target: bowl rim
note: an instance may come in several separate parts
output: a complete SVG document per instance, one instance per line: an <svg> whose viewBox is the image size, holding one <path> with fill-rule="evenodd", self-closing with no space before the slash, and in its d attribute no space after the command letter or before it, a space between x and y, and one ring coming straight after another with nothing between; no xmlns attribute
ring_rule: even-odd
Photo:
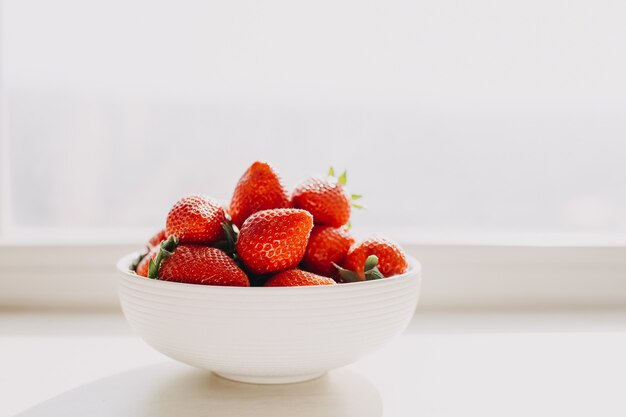
<svg viewBox="0 0 626 417"><path fill-rule="evenodd" d="M337 288L361 288L374 285L390 284L399 280L404 280L412 278L421 278L422 267L420 262L415 258L409 255L406 256L409 264L409 268L405 273L392 276L377 280L342 283L337 286L332 285L278 287L265 287L263 286L257 287L225 286L211 285L203 285L162 280L151 279L141 276L130 270L131 263L140 255L140 251L136 251L123 256L116 262L116 268L127 279L134 280L143 284L148 283L159 283L159 285L182 289L192 289L209 288L230 291L261 291L265 292L274 291L314 291L325 290L336 291Z"/></svg>

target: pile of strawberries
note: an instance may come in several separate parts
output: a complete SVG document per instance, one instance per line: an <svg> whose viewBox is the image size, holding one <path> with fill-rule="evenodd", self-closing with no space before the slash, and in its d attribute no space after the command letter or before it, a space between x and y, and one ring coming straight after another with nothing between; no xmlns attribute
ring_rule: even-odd
<svg viewBox="0 0 626 417"><path fill-rule="evenodd" d="M338 283L378 279L406 272L408 268L406 256L398 246L388 240L372 237L357 244L348 229L351 207L361 208L353 201L360 199L359 195L348 195L345 189L346 177L345 172L337 179L331 167L327 178L309 178L298 186L290 196L276 171L266 162L254 162L238 181L229 207L225 208L208 198L196 195L182 198L172 208L167 216L165 228L149 240L147 251L137 259L132 268L138 275L156 279L206 285L245 286L281 286L332 285Z"/></svg>

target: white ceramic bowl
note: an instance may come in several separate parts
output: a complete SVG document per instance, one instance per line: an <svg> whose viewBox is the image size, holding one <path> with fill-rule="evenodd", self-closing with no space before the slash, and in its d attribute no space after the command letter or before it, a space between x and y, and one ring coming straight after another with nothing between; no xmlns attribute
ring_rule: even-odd
<svg viewBox="0 0 626 417"><path fill-rule="evenodd" d="M411 269L405 274L379 280L327 286L289 287L229 287L197 285L155 280L137 276L127 270L136 254L131 254L118 261L120 302L125 315L130 324L147 343L160 352L183 363L212 371L228 379L256 383L288 383L312 379L330 370L353 362L363 355L379 347L404 330L414 314L419 294L421 266L416 260L410 259Z"/></svg>

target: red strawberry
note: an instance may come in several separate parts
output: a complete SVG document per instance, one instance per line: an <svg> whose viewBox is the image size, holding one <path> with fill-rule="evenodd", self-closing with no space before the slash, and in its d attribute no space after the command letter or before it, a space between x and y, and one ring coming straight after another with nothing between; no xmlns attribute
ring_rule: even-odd
<svg viewBox="0 0 626 417"><path fill-rule="evenodd" d="M224 237L224 231L221 224L226 220L224 211L222 207L205 197L194 195L180 199L173 207L168 214L166 222L166 232L168 236L175 235L181 243L212 243Z"/></svg>
<svg viewBox="0 0 626 417"><path fill-rule="evenodd" d="M333 279L298 269L291 269L279 273L270 278L263 286L270 287L299 286L328 285L335 285L336 283Z"/></svg>
<svg viewBox="0 0 626 417"><path fill-rule="evenodd" d="M298 186L295 190L292 197L292 203L294 207L303 209L309 211L313 216L316 224L326 224L335 227L340 227L348 222L350 215L350 201L341 184L331 179L310 178Z"/></svg>
<svg viewBox="0 0 626 417"><path fill-rule="evenodd" d="M172 237L162 245L155 259L150 262L149 269L149 277L163 280L194 284L225 286L249 286L249 280L245 273L238 267L236 263L223 252L216 248L198 245L184 245L176 246L176 238Z"/></svg>
<svg viewBox="0 0 626 417"><path fill-rule="evenodd" d="M155 258L160 249L159 245L150 248L149 252L142 257L137 265L135 270L136 274L144 277L148 277L149 264L151 260Z"/></svg>
<svg viewBox="0 0 626 417"><path fill-rule="evenodd" d="M166 239L166 234L164 229L163 229L151 237L145 249L137 259L136 259L131 267L131 270L135 270L136 273L141 276L147 277L148 273L148 266L150 259L154 258L159 248L160 243Z"/></svg>
<svg viewBox="0 0 626 417"><path fill-rule="evenodd" d="M284 186L279 176L269 164L257 161L252 164L240 179L234 191L230 206L230 214L234 224L240 227L249 216L258 211L277 208L286 208L291 207L288 192Z"/></svg>
<svg viewBox="0 0 626 417"><path fill-rule="evenodd" d="M343 261L343 268L358 274L360 280L367 278L365 272L376 267L376 260L378 263L378 269L382 276L387 277L394 275L401 274L407 271L408 267L408 262L404 253L400 247L391 241L382 238L372 237L351 247ZM365 265L367 261L370 265ZM344 274L341 276L345 279Z"/></svg>
<svg viewBox="0 0 626 417"><path fill-rule="evenodd" d="M293 207L303 209L308 211L313 215L315 224L324 224L339 228L349 222L351 207L361 208L363 207L351 201L359 199L363 196L353 194L349 197L344 188L347 181L347 174L345 171L337 178L334 177L334 169L331 167L328 173L328 178L324 179L312 177L306 180L295 189L292 198L292 203Z"/></svg>
<svg viewBox="0 0 626 417"><path fill-rule="evenodd" d="M343 260L349 249L355 242L353 238L345 227L338 228L334 228L330 226L316 225L313 229L309 238L308 245L302 261L303 268L314 273L327 276L334 276L337 272L332 263L340 264Z"/></svg>
<svg viewBox="0 0 626 417"><path fill-rule="evenodd" d="M249 270L257 274L263 274L293 268L300 262L305 252L309 235L313 225L313 218L307 211L295 209L272 209L258 212L250 216L242 225L236 245L237 254Z"/></svg>
<svg viewBox="0 0 626 417"><path fill-rule="evenodd" d="M148 248L152 248L156 246L159 246L161 242L165 240L167 236L166 233L165 229L162 229L151 238L148 243Z"/></svg>

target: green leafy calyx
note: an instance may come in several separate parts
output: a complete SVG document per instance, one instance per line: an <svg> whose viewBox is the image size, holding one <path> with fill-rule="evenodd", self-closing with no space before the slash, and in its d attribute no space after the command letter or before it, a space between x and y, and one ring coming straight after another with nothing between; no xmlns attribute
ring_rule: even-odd
<svg viewBox="0 0 626 417"><path fill-rule="evenodd" d="M345 169L343 172L337 179L335 176L335 172L333 167L331 166L328 171L327 176L334 179L338 182L337 183L345 187L347 183L347 172ZM356 203L355 201L360 200L364 196L359 194L351 194L350 196L351 206L356 209L363 209L366 207L361 204Z"/></svg>
<svg viewBox="0 0 626 417"><path fill-rule="evenodd" d="M238 238L239 234L239 230L237 226L233 224L231 220L227 219L226 221L221 224L223 230L226 238L213 244L213 246L223 251L229 256L234 259L236 258L236 245Z"/></svg>
<svg viewBox="0 0 626 417"><path fill-rule="evenodd" d="M176 236L172 235L166 240L161 243L159 251L154 259L150 260L149 264L148 273L148 278L158 279L158 275L159 271L162 261L172 256L178 245L179 241Z"/></svg>
<svg viewBox="0 0 626 417"><path fill-rule="evenodd" d="M343 268L335 263L333 261L333 265L337 270L339 275L342 281L346 283L362 281L363 279L356 272Z"/></svg>
<svg viewBox="0 0 626 417"><path fill-rule="evenodd" d="M364 269L365 280L372 280L381 279L385 277L383 275L377 267L378 263L378 257L375 255L369 255L365 262Z"/></svg>
<svg viewBox="0 0 626 417"><path fill-rule="evenodd" d="M373 280L385 278L384 277L377 267L378 263L378 257L375 255L370 255L366 260L364 266L364 273L362 277L357 273L353 271L343 268L333 262L333 266L337 269L338 273L341 278L343 282L354 282L366 280Z"/></svg>
<svg viewBox="0 0 626 417"><path fill-rule="evenodd" d="M344 171L339 177L337 181L338 181L338 183L344 186L347 184L347 171L344 170Z"/></svg>

